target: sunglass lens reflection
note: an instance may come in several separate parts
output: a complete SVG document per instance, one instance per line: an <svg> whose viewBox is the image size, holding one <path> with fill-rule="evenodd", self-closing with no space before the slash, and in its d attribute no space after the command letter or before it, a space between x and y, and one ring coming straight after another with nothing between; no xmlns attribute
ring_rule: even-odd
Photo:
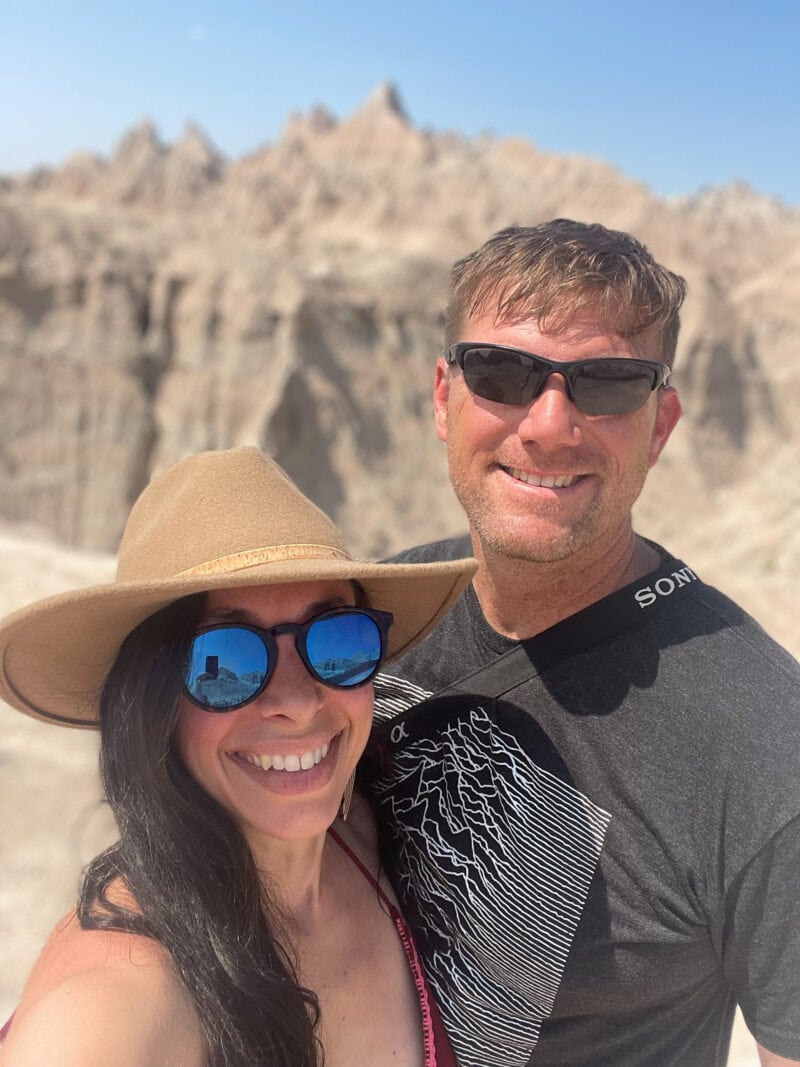
<svg viewBox="0 0 800 1067"><path fill-rule="evenodd" d="M269 666L269 657L264 641L255 633L244 628L230 626L218 628L197 636L193 642L185 677L185 684L189 693L199 704L212 709L226 710L244 704L256 694L263 683Z"/></svg>
<svg viewBox="0 0 800 1067"><path fill-rule="evenodd" d="M537 390L542 376L538 369L522 356L486 348L475 348L465 353L463 369L468 388L477 395L494 402L512 405L529 404Z"/></svg>
<svg viewBox="0 0 800 1067"><path fill-rule="evenodd" d="M575 402L586 415L610 415L631 413L645 404L653 388L654 376L651 372L628 361L605 360L602 364L594 364L584 370L577 370L574 380Z"/></svg>
<svg viewBox="0 0 800 1067"><path fill-rule="evenodd" d="M381 633L375 621L364 613L355 612L317 620L309 629L306 640L306 652L311 668L325 684L343 687L355 686L369 678L376 671L381 659Z"/></svg>

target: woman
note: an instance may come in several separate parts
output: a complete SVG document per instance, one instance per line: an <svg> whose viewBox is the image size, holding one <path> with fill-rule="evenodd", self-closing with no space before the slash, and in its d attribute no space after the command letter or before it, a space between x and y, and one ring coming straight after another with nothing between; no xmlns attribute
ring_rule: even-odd
<svg viewBox="0 0 800 1067"><path fill-rule="evenodd" d="M252 447L188 457L154 480L135 504L123 537L115 583L44 600L0 623L0 695L17 709L50 722L100 728L102 782L119 826L120 842L95 859L86 873L77 910L58 925L26 985L0 1060L4 1067L81 1063L82 1067L164 1067L350 1065L432 1067L454 1062L408 935L377 861L376 835L368 805L353 789L354 773L370 732L373 677L385 655L400 654L434 626L472 575L473 561L423 565L386 565L353 561L334 526L273 463Z"/></svg>

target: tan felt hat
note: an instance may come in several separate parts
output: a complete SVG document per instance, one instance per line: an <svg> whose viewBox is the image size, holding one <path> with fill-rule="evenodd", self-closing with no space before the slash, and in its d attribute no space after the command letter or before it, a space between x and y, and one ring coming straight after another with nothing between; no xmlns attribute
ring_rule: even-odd
<svg viewBox="0 0 800 1067"><path fill-rule="evenodd" d="M333 522L302 494L281 468L254 446L223 451L199 453L181 460L151 481L133 507L121 541L116 578L112 583L51 597L21 609L0 622L0 696L12 706L39 719L72 726L96 727L100 689L125 637L149 615L181 597L206 590L332 579L359 580L372 607L392 612L396 621L389 632L388 658L405 652L441 620L478 567L473 559L424 564L389 564L353 560Z"/></svg>

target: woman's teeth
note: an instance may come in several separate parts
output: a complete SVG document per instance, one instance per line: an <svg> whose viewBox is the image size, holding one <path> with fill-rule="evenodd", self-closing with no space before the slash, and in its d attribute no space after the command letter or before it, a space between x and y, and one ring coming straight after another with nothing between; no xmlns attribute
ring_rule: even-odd
<svg viewBox="0 0 800 1067"><path fill-rule="evenodd" d="M278 770L292 772L310 769L327 756L329 749L329 743L327 742L319 747L299 754L279 755L259 755L247 753L236 753L241 759L264 770Z"/></svg>

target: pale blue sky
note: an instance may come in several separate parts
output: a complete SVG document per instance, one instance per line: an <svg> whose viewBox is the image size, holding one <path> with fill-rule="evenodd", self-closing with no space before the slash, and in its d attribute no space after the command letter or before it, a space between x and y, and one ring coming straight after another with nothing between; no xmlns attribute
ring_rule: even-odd
<svg viewBox="0 0 800 1067"><path fill-rule="evenodd" d="M521 0L478 2L322 0L129 3L92 0L0 0L0 173L28 168L38 162L57 163L78 148L108 154L125 130L146 116L153 119L168 142L179 136L187 119L197 121L222 152L234 158L278 137L288 114L324 102L340 119L354 110L381 81L393 80L416 126L474 134L490 129L499 136L523 135L548 152L586 154L607 160L664 195L690 193L704 186L743 179L759 190L800 206L800 2L796 0L672 0L668 3L626 0L562 0L550 4Z"/></svg>

